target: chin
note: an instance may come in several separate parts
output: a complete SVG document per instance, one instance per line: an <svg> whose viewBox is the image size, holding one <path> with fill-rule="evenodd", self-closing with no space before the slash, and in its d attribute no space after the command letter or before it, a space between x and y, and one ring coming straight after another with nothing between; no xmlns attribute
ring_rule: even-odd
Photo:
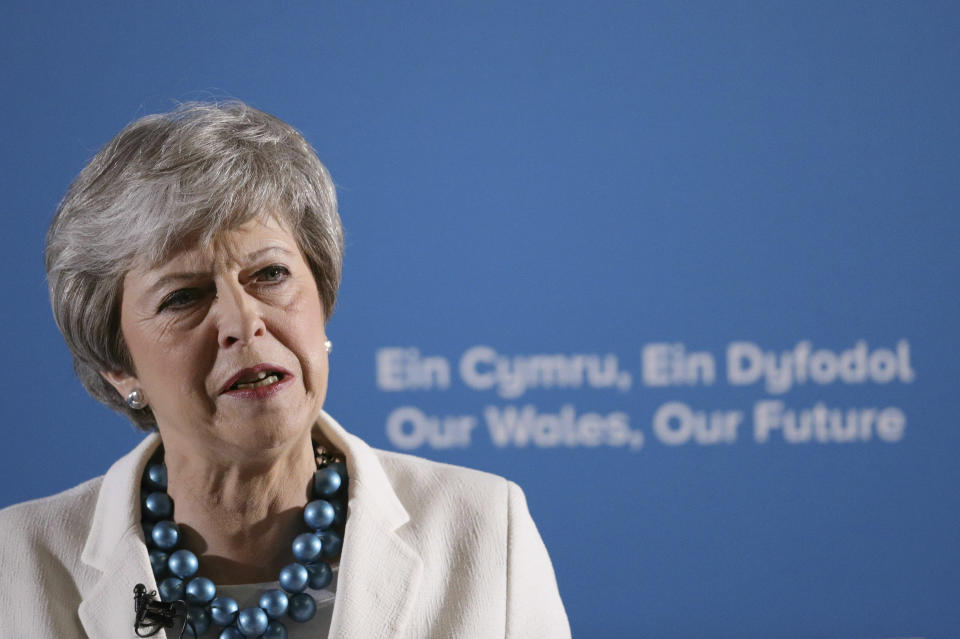
<svg viewBox="0 0 960 639"><path fill-rule="evenodd" d="M267 450L284 446L298 439L311 430L314 420L305 419L302 415L294 415L287 413L278 414L271 412L265 412L259 415L248 415L233 422L229 427L222 429L229 437L232 444L246 448L261 450Z"/></svg>

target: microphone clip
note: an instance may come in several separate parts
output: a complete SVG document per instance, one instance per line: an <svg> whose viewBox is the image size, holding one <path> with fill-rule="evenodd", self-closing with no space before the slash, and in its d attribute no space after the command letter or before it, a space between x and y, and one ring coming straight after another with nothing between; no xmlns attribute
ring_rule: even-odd
<svg viewBox="0 0 960 639"><path fill-rule="evenodd" d="M155 599L156 591L147 592L144 584L137 584L134 588L134 599L135 617L134 628L138 637L151 637L158 634L162 628L173 628L177 623L177 617L182 617L179 629L174 631L182 636L187 620L187 607L185 601L164 602Z"/></svg>

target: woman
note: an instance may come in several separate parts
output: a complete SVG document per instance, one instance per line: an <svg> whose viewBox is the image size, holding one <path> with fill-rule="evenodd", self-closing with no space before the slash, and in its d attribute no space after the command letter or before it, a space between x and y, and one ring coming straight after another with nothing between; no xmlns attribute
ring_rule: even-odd
<svg viewBox="0 0 960 639"><path fill-rule="evenodd" d="M370 448L323 412L331 345L324 331L336 298L344 243L330 176L303 138L284 122L240 103L186 105L171 113L144 117L120 132L85 167L62 202L48 233L46 263L54 314L73 356L78 376L92 395L152 434L102 476L56 496L7 508L1 514L4 636L114 638L185 633L208 637L561 637L570 635L549 559L517 485L488 474Z"/></svg>

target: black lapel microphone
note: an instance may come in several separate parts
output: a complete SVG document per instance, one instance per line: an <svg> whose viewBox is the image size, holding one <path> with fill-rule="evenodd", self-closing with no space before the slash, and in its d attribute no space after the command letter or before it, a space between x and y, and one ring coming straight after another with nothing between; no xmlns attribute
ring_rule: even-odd
<svg viewBox="0 0 960 639"><path fill-rule="evenodd" d="M170 602L164 602L155 599L156 591L147 592L144 584L137 584L134 588L135 621L134 628L138 637L151 637L157 634L164 628L174 628L179 617L179 628L173 631L182 639L187 623L187 605L185 601L181 600Z"/></svg>

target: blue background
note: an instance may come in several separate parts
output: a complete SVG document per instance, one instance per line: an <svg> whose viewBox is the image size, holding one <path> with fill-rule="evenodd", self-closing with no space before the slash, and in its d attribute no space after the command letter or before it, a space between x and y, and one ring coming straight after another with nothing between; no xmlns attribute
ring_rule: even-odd
<svg viewBox="0 0 960 639"><path fill-rule="evenodd" d="M576 637L950 637L960 628L960 517L957 410L960 243L960 89L960 5L952 2L874 2L578 3L550 2L5 3L0 24L2 116L3 355L8 367L0 506L56 492L103 472L141 436L84 394L50 315L42 263L43 236L60 196L91 155L128 121L184 100L237 97L283 118L304 132L336 179L348 241L339 308L328 329L335 345L328 411L376 447L392 447L383 424L394 407L411 404L430 414L481 414L486 405L625 412L648 439L643 449L496 447L478 426L470 447L412 452L505 475L522 485L551 556ZM746 431L726 446L664 446L650 433L650 416L664 402L746 410L768 395L759 387L642 387L639 354L647 342L679 342L721 358L728 342L745 339L780 352L805 339L839 352L863 338L872 348L910 341L914 383L802 386L781 397L792 406L898 406L908 417L903 440L842 444L756 444ZM459 354L480 343L506 353L614 353L635 378L632 390L533 390L514 402L466 388L455 375ZM455 376L448 390L385 393L376 384L375 351L405 345L450 360Z"/></svg>

